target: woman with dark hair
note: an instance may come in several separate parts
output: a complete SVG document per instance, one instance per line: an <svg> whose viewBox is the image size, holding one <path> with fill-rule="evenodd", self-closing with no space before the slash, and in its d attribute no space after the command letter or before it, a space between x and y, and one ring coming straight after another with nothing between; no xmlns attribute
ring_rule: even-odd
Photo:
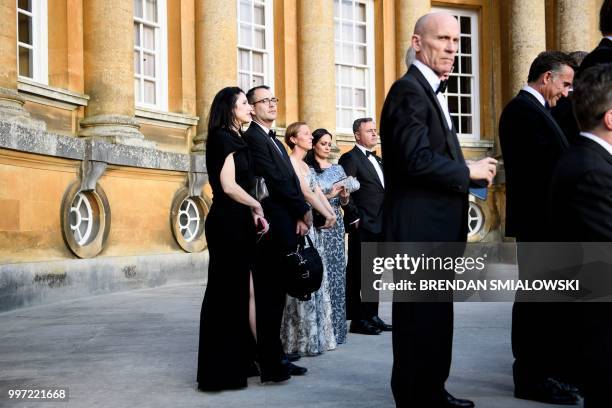
<svg viewBox="0 0 612 408"><path fill-rule="evenodd" d="M268 226L260 203L247 192L254 182L247 146L241 135L242 124L250 122L252 109L241 89L237 87L228 87L221 90L214 98L209 112L206 148L206 164L213 195L212 206L204 224L209 253L208 281L201 312L197 381L199 390L210 391L243 388L247 386L247 376L258 375L254 360L254 347L256 339L252 273L257 233L266 233Z"/></svg>
<svg viewBox="0 0 612 408"><path fill-rule="evenodd" d="M323 261L324 269L322 283L320 289L312 294L311 300L303 301L288 296L286 303L281 329L281 339L286 353L299 353L303 355L317 355L336 348L336 342L332 322L331 302L327 284L327 276L323 246L319 231L313 227L308 234ZM312 136L306 122L296 122L288 126L285 135L285 141L292 151L290 156L291 162L300 182L301 189L307 202L325 218L325 223L321 228L330 228L335 224L336 218L330 205L317 184L314 174L303 160L305 155L312 147Z"/></svg>
<svg viewBox="0 0 612 408"><path fill-rule="evenodd" d="M349 193L345 188L335 183L347 177L342 166L328 162L332 145L332 135L325 129L317 129L312 133L313 139L312 143L313 147L307 154L305 161L314 170L318 184L333 209L338 221L332 228L320 231L323 248L323 253L326 261L328 288L332 305L332 319L337 344L343 344L346 340L347 329L346 320L345 287L346 283L346 259L344 239L345 231L341 206L349 204Z"/></svg>

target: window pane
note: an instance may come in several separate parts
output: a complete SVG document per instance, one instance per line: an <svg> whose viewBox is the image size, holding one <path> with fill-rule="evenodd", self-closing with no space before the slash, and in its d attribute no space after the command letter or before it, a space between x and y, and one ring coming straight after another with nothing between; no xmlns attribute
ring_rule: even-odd
<svg viewBox="0 0 612 408"><path fill-rule="evenodd" d="M351 23L343 23L342 26L342 40L345 41L353 41L353 27Z"/></svg>
<svg viewBox="0 0 612 408"><path fill-rule="evenodd" d="M32 45L32 21L31 17L21 13L18 13L18 41L27 44Z"/></svg>
<svg viewBox="0 0 612 408"><path fill-rule="evenodd" d="M134 0L134 15L139 18L141 18L143 17L142 10L142 0Z"/></svg>
<svg viewBox="0 0 612 408"><path fill-rule="evenodd" d="M472 87L471 86L471 78L466 77L462 77L460 78L461 88L461 93L464 94L471 94Z"/></svg>
<svg viewBox="0 0 612 408"><path fill-rule="evenodd" d="M349 109L342 109L341 112L340 117L341 123L341 127L350 128L354 119L353 118L352 111Z"/></svg>
<svg viewBox="0 0 612 408"><path fill-rule="evenodd" d="M150 21L156 22L158 21L157 4L157 0L145 0L146 2L146 19Z"/></svg>
<svg viewBox="0 0 612 408"><path fill-rule="evenodd" d="M262 75L264 71L263 67L264 63L264 57L262 53L253 52L253 71L257 73L262 73Z"/></svg>
<svg viewBox="0 0 612 408"><path fill-rule="evenodd" d="M470 18L465 16L461 16L460 19L460 29L461 33L466 34L471 34L471 29Z"/></svg>
<svg viewBox="0 0 612 408"><path fill-rule="evenodd" d="M144 81L144 102L150 104L155 104L156 102L156 95L155 82L151 81Z"/></svg>
<svg viewBox="0 0 612 408"><path fill-rule="evenodd" d="M354 80L355 85L360 87L364 87L366 86L365 82L366 70L357 68L354 71Z"/></svg>
<svg viewBox="0 0 612 408"><path fill-rule="evenodd" d="M341 62L342 60L342 50L339 42L335 42L335 61L337 62Z"/></svg>
<svg viewBox="0 0 612 408"><path fill-rule="evenodd" d="M366 5L362 3L357 3L356 5L355 16L355 20L363 22L367 21L366 20Z"/></svg>
<svg viewBox="0 0 612 408"><path fill-rule="evenodd" d="M29 0L18 0L18 8L24 10L28 11L32 11L31 8L31 1Z"/></svg>
<svg viewBox="0 0 612 408"><path fill-rule="evenodd" d="M364 89L356 89L354 93L355 97L355 105L353 105L357 107L361 107L365 108L366 104L366 93Z"/></svg>
<svg viewBox="0 0 612 408"><path fill-rule="evenodd" d="M342 0L342 9L341 13L342 13L341 17L344 19L348 19L352 20L353 18L353 8L352 1L350 0Z"/></svg>
<svg viewBox="0 0 612 408"><path fill-rule="evenodd" d="M356 25L355 30L355 41L361 43L365 44L366 42L366 26L364 25Z"/></svg>
<svg viewBox="0 0 612 408"><path fill-rule="evenodd" d="M340 77L338 82L341 84L350 85L351 83L351 68L346 66L340 66L339 69Z"/></svg>
<svg viewBox="0 0 612 408"><path fill-rule="evenodd" d="M334 0L334 16L337 17L339 16L339 0Z"/></svg>
<svg viewBox="0 0 612 408"><path fill-rule="evenodd" d="M340 24L336 22L334 26L335 31L334 36L334 37L336 40L340 40L341 38L341 26Z"/></svg>
<svg viewBox="0 0 612 408"><path fill-rule="evenodd" d="M252 32L251 28L249 25L241 24L239 33L240 35L239 43L244 46L249 47L253 46L252 45L252 36L251 32Z"/></svg>
<svg viewBox="0 0 612 408"><path fill-rule="evenodd" d="M257 48L261 49L265 49L265 33L264 29L255 28L254 33L254 47Z"/></svg>
<svg viewBox="0 0 612 408"><path fill-rule="evenodd" d="M451 75L448 81L447 92L452 93L457 93L458 91L458 80L457 76L453 75Z"/></svg>
<svg viewBox="0 0 612 408"><path fill-rule="evenodd" d="M143 26L144 43L144 47L151 50L155 50L156 49L155 44L155 29L152 27L147 26Z"/></svg>
<svg viewBox="0 0 612 408"><path fill-rule="evenodd" d="M449 96L447 97L449 112L452 113L458 113L458 97L454 96Z"/></svg>
<svg viewBox="0 0 612 408"><path fill-rule="evenodd" d="M469 97L462 97L461 100L461 113L464 114L470 114L471 112L471 98Z"/></svg>
<svg viewBox="0 0 612 408"><path fill-rule="evenodd" d="M453 122L454 127L458 133L462 133L461 132L459 128L459 118L456 116L451 116L452 124Z"/></svg>
<svg viewBox="0 0 612 408"><path fill-rule="evenodd" d="M140 54L140 52L138 51L134 51L134 66L135 74L141 74Z"/></svg>
<svg viewBox="0 0 612 408"><path fill-rule="evenodd" d="M249 51L243 50L239 50L239 69L244 70L250 70L249 53Z"/></svg>
<svg viewBox="0 0 612 408"><path fill-rule="evenodd" d="M346 106L351 106L351 88L345 87L341 87L341 105Z"/></svg>
<svg viewBox="0 0 612 408"><path fill-rule="evenodd" d="M459 133L468 134L472 134L472 120L471 116L462 116L461 119L461 132Z"/></svg>
<svg viewBox="0 0 612 408"><path fill-rule="evenodd" d="M462 36L460 42L460 52L463 54L471 54L471 37L466 37Z"/></svg>
<svg viewBox="0 0 612 408"><path fill-rule="evenodd" d="M366 56L366 48L363 46L356 46L355 48L356 52L356 56L355 63L361 65L366 65L367 61Z"/></svg>
<svg viewBox="0 0 612 408"><path fill-rule="evenodd" d="M472 64L471 57L467 56L469 57L461 57L461 73L470 74L472 73Z"/></svg>
<svg viewBox="0 0 612 408"><path fill-rule="evenodd" d="M240 17L239 15L240 21L247 22L253 22L251 2L247 1L241 1L240 4L240 10L239 8Z"/></svg>
<svg viewBox="0 0 612 408"><path fill-rule="evenodd" d="M23 47L19 46L19 75L31 78L33 77L32 64L33 57L32 54L32 50L28 48Z"/></svg>
<svg viewBox="0 0 612 408"><path fill-rule="evenodd" d="M240 74L239 79L239 84L240 88L244 90L245 92L249 89L251 88L250 83L250 78L248 74Z"/></svg>
<svg viewBox="0 0 612 408"><path fill-rule="evenodd" d="M345 63L349 64L353 64L354 60L354 54L352 45L348 44L344 44L342 48L343 48L343 57L342 61Z"/></svg>
<svg viewBox="0 0 612 408"><path fill-rule="evenodd" d="M253 87L262 85L264 84L264 80L262 76L258 76L254 75L253 77L253 81L252 85Z"/></svg>
<svg viewBox="0 0 612 408"><path fill-rule="evenodd" d="M134 44L135 46L139 46L141 45L140 34L140 24L135 23L134 26Z"/></svg>
<svg viewBox="0 0 612 408"><path fill-rule="evenodd" d="M254 22L257 24L261 25L265 25L265 17L264 6L262 5L255 5L254 10Z"/></svg>
<svg viewBox="0 0 612 408"><path fill-rule="evenodd" d="M155 56L154 54L144 53L143 63L144 67L144 75L154 77L156 76L155 69Z"/></svg>

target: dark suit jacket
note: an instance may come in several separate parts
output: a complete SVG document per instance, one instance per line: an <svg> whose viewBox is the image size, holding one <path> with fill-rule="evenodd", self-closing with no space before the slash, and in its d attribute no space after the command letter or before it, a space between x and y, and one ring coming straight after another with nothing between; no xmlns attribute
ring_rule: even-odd
<svg viewBox="0 0 612 408"><path fill-rule="evenodd" d="M586 69L600 63L608 63L612 62L612 41L607 38L603 38L595 49L585 57L580 66L579 70L579 75Z"/></svg>
<svg viewBox="0 0 612 408"><path fill-rule="evenodd" d="M389 241L440 242L465 242L467 234L469 170L465 163L455 131L449 129L441 107L429 83L415 66L411 66L407 73L391 86L383 107L380 128L386 189L384 209L385 239Z"/></svg>
<svg viewBox="0 0 612 408"><path fill-rule="evenodd" d="M566 137L547 109L532 95L522 89L505 107L500 118L499 133L506 175L506 235L522 241L546 241L549 237L546 218L548 195L553 170L561 154L569 146Z"/></svg>
<svg viewBox="0 0 612 408"><path fill-rule="evenodd" d="M384 189L380 181L374 166L356 145L352 150L343 154L339 160L339 164L343 167L346 174L357 178L360 183L360 189L351 194L351 201L355 206L359 214L360 222L359 227L375 234L381 233L382 227L382 209L384 194Z"/></svg>
<svg viewBox="0 0 612 408"><path fill-rule="evenodd" d="M581 136L574 146L570 147L559 161L554 172L550 191L549 212L550 225L558 240L566 242L591 242L612 241L612 155L600 145L593 141Z"/></svg>
<svg viewBox="0 0 612 408"><path fill-rule="evenodd" d="M292 247L295 240L295 230L297 220L302 219L304 215L310 208L306 202L300 188L299 181L284 149L281 155L274 145L270 138L258 124L252 122L244 135L250 151L255 175L264 177L270 196L263 200L262 204L266 218L270 221L270 236L280 245Z"/></svg>

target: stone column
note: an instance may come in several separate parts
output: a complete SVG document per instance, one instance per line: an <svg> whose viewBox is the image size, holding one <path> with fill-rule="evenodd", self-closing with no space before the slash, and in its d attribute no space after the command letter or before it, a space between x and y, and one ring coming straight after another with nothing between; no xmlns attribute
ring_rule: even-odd
<svg viewBox="0 0 612 408"><path fill-rule="evenodd" d="M111 142L147 147L153 147L154 143L145 141L135 117L134 80L134 44L133 23L134 13L132 1L120 0L88 0L83 3L83 14L84 78L85 92L91 97L85 111L86 116L80 123L81 129L78 136L98 138Z"/></svg>
<svg viewBox="0 0 612 408"><path fill-rule="evenodd" d="M237 86L237 6L235 1L205 0L195 0L196 91L196 107L199 118L196 137L194 137L192 151L201 152L205 150L207 127L207 120L211 103L215 95L223 88L229 86Z"/></svg>
<svg viewBox="0 0 612 408"><path fill-rule="evenodd" d="M546 50L545 0L511 0L509 5L510 9L509 24L509 55L510 65L509 69L510 81L510 96L513 97L521 88L526 83L530 65L537 55L541 52Z"/></svg>
<svg viewBox="0 0 612 408"><path fill-rule="evenodd" d="M28 112L23 108L24 100L17 92L18 61L17 60L17 16L16 1L12 0L0 0L0 13L3 17L0 26L0 120L17 123L20 125L42 129L46 128L44 122L32 120Z"/></svg>
<svg viewBox="0 0 612 408"><path fill-rule="evenodd" d="M555 23L557 36L557 48L561 51L567 52L580 51L585 51L590 52L593 47L591 35L592 26L598 26L598 13L599 9L597 0L556 0Z"/></svg>
<svg viewBox="0 0 612 408"><path fill-rule="evenodd" d="M399 77L403 75L407 69L405 62L405 58L406 52L410 46L415 24L419 17L423 16L431 11L431 4L430 0L395 0L396 10L396 72L396 76Z"/></svg>
<svg viewBox="0 0 612 408"><path fill-rule="evenodd" d="M298 70L299 104L299 120L307 122L313 130L317 128L324 127L334 134L336 127L336 95L333 2L328 0L298 0Z"/></svg>

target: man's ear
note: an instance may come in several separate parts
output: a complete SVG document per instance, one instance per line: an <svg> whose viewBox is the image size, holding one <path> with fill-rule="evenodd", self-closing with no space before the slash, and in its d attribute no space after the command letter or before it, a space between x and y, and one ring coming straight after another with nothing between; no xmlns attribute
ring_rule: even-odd
<svg viewBox="0 0 612 408"><path fill-rule="evenodd" d="M552 71L548 71L544 73L542 77L543 84L548 84L552 79L553 74Z"/></svg>
<svg viewBox="0 0 612 408"><path fill-rule="evenodd" d="M420 51L421 47L421 36L418 34L413 34L411 41L411 44L415 51L416 52Z"/></svg>
<svg viewBox="0 0 612 408"><path fill-rule="evenodd" d="M604 126L608 131L612 131L612 109L610 109L605 112L603 119Z"/></svg>

